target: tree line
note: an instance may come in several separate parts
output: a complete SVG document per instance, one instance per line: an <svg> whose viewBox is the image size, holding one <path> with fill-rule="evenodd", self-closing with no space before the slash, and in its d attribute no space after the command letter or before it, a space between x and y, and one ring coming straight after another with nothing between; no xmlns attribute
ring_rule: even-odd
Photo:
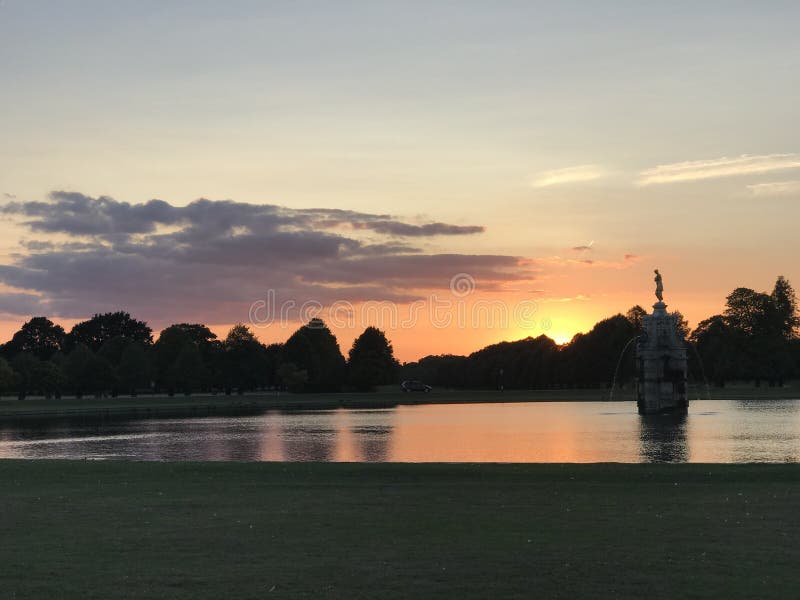
<svg viewBox="0 0 800 600"><path fill-rule="evenodd" d="M206 325L181 323L164 328L154 342L151 327L125 312L99 314L74 326L69 333L45 317L31 318L0 349L0 393L14 392L20 399L35 393L47 396L76 395L217 392L229 394L269 389L283 389L295 392L314 391L368 390L405 379L418 379L434 386L451 388L532 389L563 387L608 387L615 372L620 386L628 385L636 378L632 341L641 332L644 308L637 306L599 322L588 332L575 335L570 342L561 346L545 335L490 345L467 356L436 354L400 366L383 331L369 326L354 342L345 359L334 336L321 319L313 319L293 333L283 344L262 344L247 326L237 323L221 341ZM707 318L691 331L681 313L675 313L681 336L687 341L690 379L720 386L737 379L775 386L800 375L799 319L795 292L785 277L778 277L771 293L739 287L728 295L723 313Z"/></svg>
<svg viewBox="0 0 800 600"><path fill-rule="evenodd" d="M610 387L615 371L620 386L630 385L636 377L635 354L631 341L642 332L642 317L648 313L640 306L634 306L624 314L618 314L599 322L588 332L575 335L568 344L560 345L544 335L537 337L491 345L467 356L451 355L428 356L402 367L403 377L422 380L436 387L530 389L582 387L589 388ZM737 288L727 296L724 312L701 322L691 332L686 319L675 311L680 336L686 341L689 363L689 380L721 386L731 381L751 381L756 384L781 385L788 379L800 377L800 341L797 337L799 321L795 293L789 282L782 276L777 278L772 292L757 292L748 288Z"/></svg>
<svg viewBox="0 0 800 600"><path fill-rule="evenodd" d="M369 326L354 342L347 359L342 354L335 337L320 319L313 319L293 333L284 344L263 345L246 325L236 324L221 341L206 325L181 323L164 328L154 343L152 328L122 311L97 315L75 325L69 333L46 317L35 317L26 322L0 350L0 393L14 392L21 400L34 393L56 398L63 394L86 395L135 395L141 393L191 394L197 392L243 393L250 390L284 389L292 391L338 391L342 389L367 390L396 380L397 362L384 332Z"/></svg>

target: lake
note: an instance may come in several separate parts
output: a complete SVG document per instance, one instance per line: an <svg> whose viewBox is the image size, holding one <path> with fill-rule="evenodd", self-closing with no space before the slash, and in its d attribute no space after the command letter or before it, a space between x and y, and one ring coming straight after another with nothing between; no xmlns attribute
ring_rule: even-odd
<svg viewBox="0 0 800 600"><path fill-rule="evenodd" d="M750 401L696 400L691 403L688 416L682 419L638 416L633 402L558 402L422 405L380 409L344 409L320 411L271 411L255 416L126 420L85 420L0 423L0 458L99 459L225 461L481 462L724 462L800 462L800 400L756 400Z"/></svg>

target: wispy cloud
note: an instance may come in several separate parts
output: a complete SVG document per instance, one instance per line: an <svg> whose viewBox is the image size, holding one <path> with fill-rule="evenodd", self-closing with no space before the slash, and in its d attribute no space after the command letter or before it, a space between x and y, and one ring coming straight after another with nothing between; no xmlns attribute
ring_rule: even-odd
<svg viewBox="0 0 800 600"><path fill-rule="evenodd" d="M642 171L639 175L638 184L644 186L648 185L692 181L732 176L764 173L787 169L800 168L800 154L771 154L769 155L743 155L732 158L725 157L714 159L691 161L661 165Z"/></svg>
<svg viewBox="0 0 800 600"><path fill-rule="evenodd" d="M592 240L586 245L580 245L572 247L572 250L578 252L584 252L591 251L594 245L594 240Z"/></svg>
<svg viewBox="0 0 800 600"><path fill-rule="evenodd" d="M588 164L541 172L536 175L533 180L531 186L538 188L547 187L571 183L591 181L605 177L607 174L603 168L597 165Z"/></svg>
<svg viewBox="0 0 800 600"><path fill-rule="evenodd" d="M587 301L591 299L591 297L583 294L579 294L571 297L561 297L545 298L541 299L541 302L546 303L563 303L579 301Z"/></svg>
<svg viewBox="0 0 800 600"><path fill-rule="evenodd" d="M766 196L785 195L795 193L800 193L800 180L791 180L789 181L768 182L758 184L748 185L747 188L753 196Z"/></svg>
<svg viewBox="0 0 800 600"><path fill-rule="evenodd" d="M536 259L537 266L556 268L577 268L581 269L585 268L602 269L625 269L631 266L636 260L636 258L626 258L623 260L612 260L581 258L574 258L564 257L556 255Z"/></svg>

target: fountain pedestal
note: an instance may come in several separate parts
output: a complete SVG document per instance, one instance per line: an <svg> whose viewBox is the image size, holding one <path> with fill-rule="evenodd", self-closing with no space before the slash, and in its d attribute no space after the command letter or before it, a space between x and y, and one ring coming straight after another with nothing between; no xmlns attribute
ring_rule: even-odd
<svg viewBox="0 0 800 600"><path fill-rule="evenodd" d="M660 301L653 305L653 314L643 316L643 332L637 341L636 351L638 375L637 386L637 405L639 414L679 413L687 411L688 406L687 385L687 357L685 345L678 332L676 317L666 312L666 304Z"/></svg>

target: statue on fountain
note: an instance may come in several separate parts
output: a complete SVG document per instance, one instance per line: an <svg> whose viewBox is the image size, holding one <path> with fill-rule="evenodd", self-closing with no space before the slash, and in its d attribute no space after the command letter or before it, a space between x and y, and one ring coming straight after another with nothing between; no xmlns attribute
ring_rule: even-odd
<svg viewBox="0 0 800 600"><path fill-rule="evenodd" d="M642 331L637 340L636 350L637 360L637 397L639 412L643 414L666 413L685 413L688 407L687 382L687 361L685 345L678 332L676 316L667 312L667 306L663 301L663 283L661 274L655 269L655 294L658 300L653 306L653 313L644 316L642 320Z"/></svg>
<svg viewBox="0 0 800 600"><path fill-rule="evenodd" d="M659 302L663 302L663 286L662 277L658 269L654 269L655 275L656 275L654 279L656 286L655 294Z"/></svg>

